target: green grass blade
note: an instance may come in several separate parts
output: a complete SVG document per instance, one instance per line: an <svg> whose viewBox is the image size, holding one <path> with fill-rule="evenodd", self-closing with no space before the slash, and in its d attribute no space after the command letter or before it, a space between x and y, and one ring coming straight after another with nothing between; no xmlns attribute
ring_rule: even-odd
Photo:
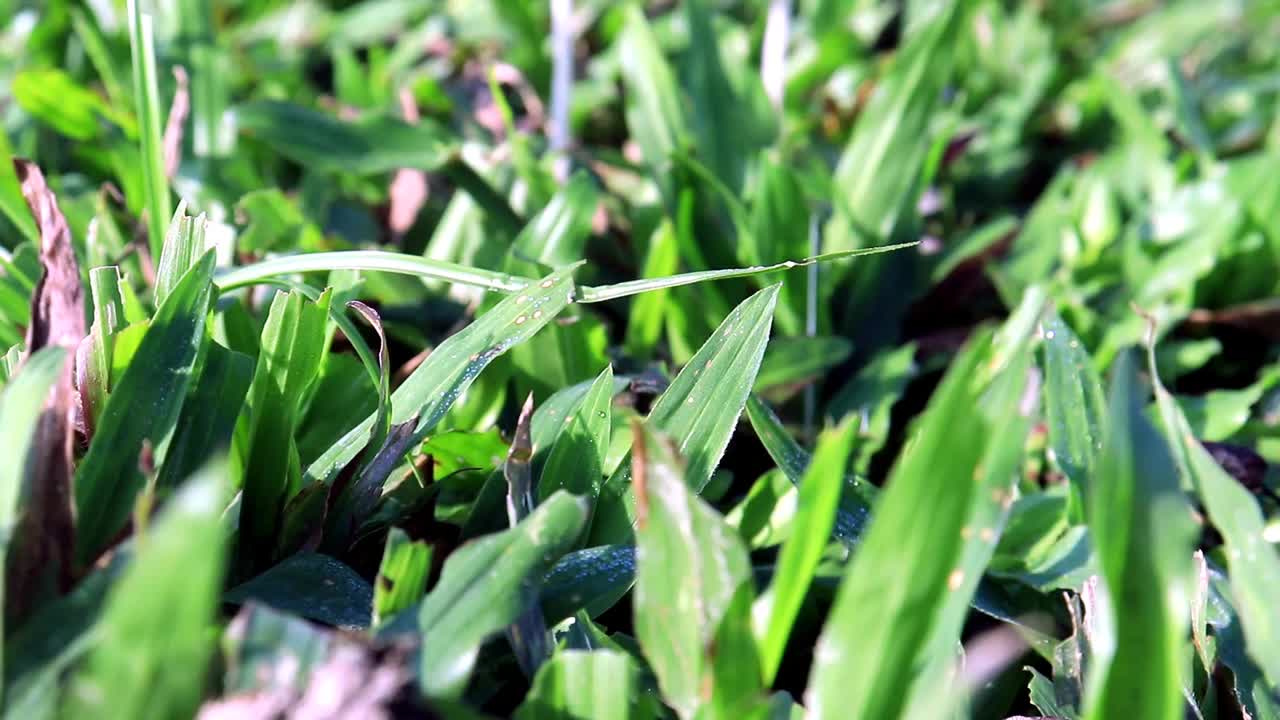
<svg viewBox="0 0 1280 720"><path fill-rule="evenodd" d="M757 631L764 684L771 685L780 665L791 629L832 531L843 487L842 481L854 443L858 426L856 420L849 419L838 428L823 433L813 457L800 484L799 505L792 535L783 545L778 559L776 572L767 591L758 600L752 616L766 619Z"/></svg>
<svg viewBox="0 0 1280 720"><path fill-rule="evenodd" d="M1103 440L1102 430L1106 409L1101 382L1087 352L1077 338L1059 317L1052 315L1043 322L1043 338L1042 363L1045 375L1045 411L1049 443L1054 461L1071 483L1075 502L1080 503L1087 494L1090 479L1094 476Z"/></svg>
<svg viewBox="0 0 1280 720"><path fill-rule="evenodd" d="M811 461L811 455L794 440L771 409L758 396L751 394L746 405L747 416L754 430L772 459L794 485L801 485ZM836 537L848 543L856 541L862 533L870 514L871 502L875 495L875 487L851 474L846 474L833 529Z"/></svg>
<svg viewBox="0 0 1280 720"><path fill-rule="evenodd" d="M626 5L621 12L624 28L618 40L619 67L627 94L625 116L628 129L639 146L645 161L658 184L670 210L675 208L675 184L671 177L671 155L688 143L690 135L682 109L680 93L671 69L641 8L635 5Z"/></svg>
<svg viewBox="0 0 1280 720"><path fill-rule="evenodd" d="M358 122L345 122L327 113L282 101L257 101L237 106L234 111L237 128L270 146L282 155L303 165L327 172L345 172L361 174L376 174L405 168L435 171L451 160L456 149L453 142L438 125L423 119L411 125L399 119L381 115Z"/></svg>
<svg viewBox="0 0 1280 720"><path fill-rule="evenodd" d="M958 567L963 527L981 489L973 480L991 429L984 414L974 412L982 393L976 378L990 347L989 336L974 341L952 364L926 410L911 445L896 464L877 503L874 517L844 578L821 635L805 703L814 718L853 717L898 718L906 706L909 689L941 608L966 579ZM904 526L915 530L904 535Z"/></svg>
<svg viewBox="0 0 1280 720"><path fill-rule="evenodd" d="M603 479L605 456L609 445L611 426L611 409L614 384L612 366L605 369L592 383L587 393L571 415L566 415L564 430L558 434L542 469L538 482L538 497L543 500L561 488L574 494L595 498L599 493Z"/></svg>
<svg viewBox="0 0 1280 720"><path fill-rule="evenodd" d="M388 534L374 590L372 623L375 627L393 616L417 603L425 593L432 563L432 547L425 542L411 540L403 530L392 528Z"/></svg>
<svg viewBox="0 0 1280 720"><path fill-rule="evenodd" d="M145 205L148 216L148 238L152 258L161 258L167 223L171 214L170 194L164 163L162 139L161 103L158 86L152 15L142 11L139 5L142 0L128 0L129 37L132 60L132 79L136 113L141 122L139 127L142 170L145 186Z"/></svg>
<svg viewBox="0 0 1280 720"><path fill-rule="evenodd" d="M914 246L919 242L903 243L829 253L796 261L787 261L770 265L731 269L698 271L656 278L649 278L596 287L584 286L580 288L578 300L584 303L595 303L663 289L717 280L758 275L766 273L808 266L817 263L889 252Z"/></svg>
<svg viewBox="0 0 1280 720"><path fill-rule="evenodd" d="M216 453L227 450L230 446L237 417L253 379L254 363L251 357L227 349L215 342L209 342L198 377L183 404L175 432L157 476L156 485L161 488L174 487L201 467Z"/></svg>
<svg viewBox="0 0 1280 720"><path fill-rule="evenodd" d="M647 358L652 355L661 338L669 293L662 289L656 289L641 294L632 301L628 317L625 339L627 353L637 358ZM673 275L678 268L679 256L676 234L670 221L665 220L653 231L641 274L645 278L659 278Z"/></svg>
<svg viewBox="0 0 1280 720"><path fill-rule="evenodd" d="M327 555L310 552L299 552L248 581L228 590L222 597L223 602L235 604L259 603L341 629L356 630L368 628L371 615L373 589L365 579L349 566Z"/></svg>
<svg viewBox="0 0 1280 720"><path fill-rule="evenodd" d="M219 520L226 503L225 465L215 461L193 477L167 505L156 525L139 543L133 561L108 598L96 647L73 682L66 707L68 717L95 717L107 715L122 717L181 718L193 716L205 687L205 667L215 646L214 625L223 573L226 531Z"/></svg>
<svg viewBox="0 0 1280 720"><path fill-rule="evenodd" d="M586 504L563 492L552 497L514 528L473 541L453 553L446 562L438 584L424 600L419 613L419 627L423 637L421 653L420 678L424 693L431 697L456 698L461 694L471 673L480 644L512 623L536 598L536 583L558 558L576 542L587 520Z"/></svg>
<svg viewBox="0 0 1280 720"><path fill-rule="evenodd" d="M205 320L211 302L214 255L210 252L180 281L148 326L134 355L146 361L130 363L109 398L89 450L79 466L75 482L77 514L77 558L82 564L92 561L117 532L123 528L133 507L134 497L144 482L137 463L145 441L158 450L165 447L175 428L194 367L205 339Z"/></svg>
<svg viewBox="0 0 1280 720"><path fill-rule="evenodd" d="M1114 635L1113 647L1096 647L1086 702L1085 719L1122 717L1134 720L1174 720L1183 716L1182 678L1186 660L1183 651L1187 634L1194 532L1189 507L1179 487L1176 465L1167 445L1145 417L1132 354L1123 354L1118 358L1111 383L1106 439L1098 468L1098 481L1091 487L1087 512L1092 539L1103 573L1110 618L1102 618Z"/></svg>
<svg viewBox="0 0 1280 720"><path fill-rule="evenodd" d="M342 251L300 254L273 258L223 272L216 279L220 291L224 292L260 283L277 277L312 272L326 272L342 269L385 272L409 275L508 293L521 291L533 283L532 279L417 256L381 251Z"/></svg>
<svg viewBox="0 0 1280 720"><path fill-rule="evenodd" d="M653 670L666 702L683 718L692 718L712 693L722 690L713 681L717 654L714 640L740 587L751 593L751 570L747 550L735 530L691 490L673 444L655 434L649 422L633 425L632 475L636 499L636 584L633 603L635 633ZM759 667L748 668L741 681L758 690L761 684Z"/></svg>
<svg viewBox="0 0 1280 720"><path fill-rule="evenodd" d="M199 260L206 250L205 236L208 223L204 215L194 218L187 215L185 202L180 202L165 235L156 273L155 297L157 306L161 304L188 270Z"/></svg>
<svg viewBox="0 0 1280 720"><path fill-rule="evenodd" d="M539 599L548 623L552 625L582 610L593 618L613 606L631 587L635 574L635 547L630 545L608 545L581 549L565 555L547 574Z"/></svg>
<svg viewBox="0 0 1280 720"><path fill-rule="evenodd" d="M21 186L14 170L14 155L7 133L0 133L0 211L17 228L22 239L32 243L38 243L40 238L39 232L21 190ZM12 245L4 242L4 247L12 247L17 244L16 240Z"/></svg>
<svg viewBox="0 0 1280 720"><path fill-rule="evenodd" d="M836 204L839 211L827 227L825 250L836 251L893 240L901 217L911 209L930 144L924 141L942 100L942 92L950 77L952 64L972 1L960 0L952 3L896 53L890 70L865 110L861 111L859 122L837 165L834 178L838 195L849 202Z"/></svg>
<svg viewBox="0 0 1280 720"><path fill-rule="evenodd" d="M1200 497L1207 511L1209 520L1222 536L1225 543L1229 585L1242 627L1248 653L1263 671L1273 687L1280 687L1280 624L1270 600L1280 592L1280 556L1264 539L1266 520L1251 493L1228 474L1222 468L1197 440L1176 401L1160 381L1155 365L1154 344L1149 349L1149 367L1164 433L1180 472Z"/></svg>
<svg viewBox="0 0 1280 720"><path fill-rule="evenodd" d="M327 292L315 304L296 293L276 293L261 336L261 349L248 396L247 446L244 450L243 491L240 513L236 565L238 577L250 577L274 560L267 548L275 548L285 504L301 487L301 466L294 437L309 388L313 387L325 355L325 326L332 294Z"/></svg>
<svg viewBox="0 0 1280 720"><path fill-rule="evenodd" d="M775 285L755 293L733 310L653 405L646 421L655 431L669 435L688 462L685 478L695 492L701 492L710 479L727 446L744 407L768 341L774 308L779 288ZM631 485L631 463L624 461L605 483L592 527L591 545L627 542L635 516L635 500Z"/></svg>
<svg viewBox="0 0 1280 720"><path fill-rule="evenodd" d="M420 440L438 423L459 396L491 361L516 344L525 341L559 314L570 301L573 291L572 274L577 266L571 266L529 286L526 291L508 297L465 329L441 343L392 395L392 424L398 425L417 417L415 438ZM306 481L329 481L358 454L368 440L374 419L370 417L353 429L306 469Z"/></svg>
<svg viewBox="0 0 1280 720"><path fill-rule="evenodd" d="M567 650L558 653L540 669L524 701L514 714L515 720L562 720L566 718L592 718L596 720L628 720L637 715L633 711L637 691L636 670L630 658L624 653L608 650L589 651Z"/></svg>

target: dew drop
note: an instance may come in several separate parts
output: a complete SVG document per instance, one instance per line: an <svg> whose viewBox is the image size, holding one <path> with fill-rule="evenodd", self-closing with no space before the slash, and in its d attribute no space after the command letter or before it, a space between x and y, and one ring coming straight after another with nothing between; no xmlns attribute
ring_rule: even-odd
<svg viewBox="0 0 1280 720"><path fill-rule="evenodd" d="M533 317L536 321L536 319L540 319L543 315L543 311L541 309L538 309L533 313Z"/></svg>
<svg viewBox="0 0 1280 720"><path fill-rule="evenodd" d="M520 325L527 321L527 316L523 314L515 318L514 322L516 325Z"/></svg>
<svg viewBox="0 0 1280 720"><path fill-rule="evenodd" d="M950 591L957 591L963 583L964 579L964 573L962 569L956 568L949 575L947 579L947 586Z"/></svg>
<svg viewBox="0 0 1280 720"><path fill-rule="evenodd" d="M522 295L516 298L516 304L522 304L526 302L530 299L528 295Z"/></svg>
<svg viewBox="0 0 1280 720"><path fill-rule="evenodd" d="M555 283L552 279L548 278L541 283L540 287L544 289L549 288Z"/></svg>

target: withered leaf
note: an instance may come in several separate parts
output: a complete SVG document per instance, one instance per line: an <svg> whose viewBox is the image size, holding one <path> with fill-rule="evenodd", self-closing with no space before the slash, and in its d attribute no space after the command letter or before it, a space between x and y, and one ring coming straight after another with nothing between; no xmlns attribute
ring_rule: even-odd
<svg viewBox="0 0 1280 720"><path fill-rule="evenodd" d="M31 486L24 490L25 505L21 511L6 569L8 589L5 608L11 617L22 617L41 597L55 588L66 589L73 580L72 553L74 546L74 524L72 482L74 467L75 418L81 407L74 383L75 365L68 361L42 413L32 447L33 470L28 476ZM40 231L42 276L37 283L31 301L31 322L26 334L26 356L50 345L65 347L73 356L86 333L83 290L68 225L39 168L30 161L14 158L14 165L25 199Z"/></svg>

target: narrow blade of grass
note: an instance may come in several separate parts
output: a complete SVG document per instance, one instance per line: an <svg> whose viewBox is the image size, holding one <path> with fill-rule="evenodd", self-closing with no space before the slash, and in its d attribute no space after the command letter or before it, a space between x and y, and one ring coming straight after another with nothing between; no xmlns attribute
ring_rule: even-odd
<svg viewBox="0 0 1280 720"><path fill-rule="evenodd" d="M1127 353L1118 358L1111 383L1106 439L1098 468L1098 482L1091 487L1087 512L1091 534L1103 573L1109 616L1102 619L1114 637L1111 646L1095 647L1094 664L1086 691L1085 720L1122 717L1134 720L1174 720L1183 716L1182 676L1186 662L1183 652L1188 625L1187 598L1191 598L1191 555L1194 532L1189 507L1179 488L1176 466L1167 445L1145 417L1132 355Z"/></svg>

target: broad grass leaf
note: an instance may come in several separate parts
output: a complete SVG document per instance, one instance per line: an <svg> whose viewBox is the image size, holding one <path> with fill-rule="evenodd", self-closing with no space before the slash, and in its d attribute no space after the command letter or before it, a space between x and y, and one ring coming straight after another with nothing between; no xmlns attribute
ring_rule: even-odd
<svg viewBox="0 0 1280 720"><path fill-rule="evenodd" d="M754 394L749 397L746 407L746 414L759 439L772 459L790 482L798 487L802 482L813 456L793 439L774 412ZM871 507L877 493L876 487L852 474L846 473L833 528L834 536L847 543L853 543L860 537L868 521Z"/></svg>
<svg viewBox="0 0 1280 720"><path fill-rule="evenodd" d="M1159 380L1152 348L1149 367L1164 436L1170 447L1179 472L1203 502L1210 523L1221 533L1226 549L1230 594L1238 616L1249 655L1260 667L1273 687L1280 687L1280 624L1271 601L1280 591L1280 556L1264 538L1266 520L1253 495L1221 467L1196 438L1175 399Z"/></svg>
<svg viewBox="0 0 1280 720"><path fill-rule="evenodd" d="M748 623L750 597L753 593L749 556L736 531L710 506L701 500L685 478L683 464L671 443L655 433L648 422L633 424L632 475L636 497L636 584L633 601L635 633L658 680L663 696L681 718L693 718L702 705L728 691L741 696L761 689L760 665L740 667L731 688L716 670L722 655L733 655L732 648L717 649L717 631L736 614L740 616L747 643L753 646ZM746 592L745 601L734 602L740 591Z"/></svg>
<svg viewBox="0 0 1280 720"><path fill-rule="evenodd" d="M425 593L432 565L433 549L427 542L413 540L400 528L392 528L388 534L374 589L372 625L376 626L394 615L418 602Z"/></svg>
<svg viewBox="0 0 1280 720"><path fill-rule="evenodd" d="M248 581L230 589L222 596L223 603L242 604L252 601L307 618L324 624L347 629L361 629L369 627L374 590L367 581L348 566L335 558L317 553L301 553L292 556Z"/></svg>
<svg viewBox="0 0 1280 720"><path fill-rule="evenodd" d="M538 497L544 500L560 488L577 495L595 499L604 480L604 462L610 439L612 398L614 389L614 376L610 365L592 383L587 393L570 415L566 415L563 430L557 435L539 474L538 483Z"/></svg>
<svg viewBox="0 0 1280 720"><path fill-rule="evenodd" d="M875 514L848 569L821 635L805 703L813 717L897 717L906 709L917 663L929 663L926 653L952 595L968 603L968 596L958 593L974 572L960 567L965 547L965 526L976 503L989 502L996 489L1007 490L989 483L1009 478L989 478L979 470L995 427L986 413L975 412L983 393L980 369L990 357L991 336L977 338L954 362L929 404L913 440L895 466L877 502ZM905 526L915 529L910 534L900 532ZM880 668L876 673L864 672L867 667Z"/></svg>
<svg viewBox="0 0 1280 720"><path fill-rule="evenodd" d="M586 504L566 493L557 493L514 528L474 540L453 553L445 563L439 582L423 601L418 616L423 642L421 652L420 679L424 693L430 697L456 698L462 693L472 672L480 644L512 623L537 597L537 588L544 574L561 555L575 544L587 521Z"/></svg>

